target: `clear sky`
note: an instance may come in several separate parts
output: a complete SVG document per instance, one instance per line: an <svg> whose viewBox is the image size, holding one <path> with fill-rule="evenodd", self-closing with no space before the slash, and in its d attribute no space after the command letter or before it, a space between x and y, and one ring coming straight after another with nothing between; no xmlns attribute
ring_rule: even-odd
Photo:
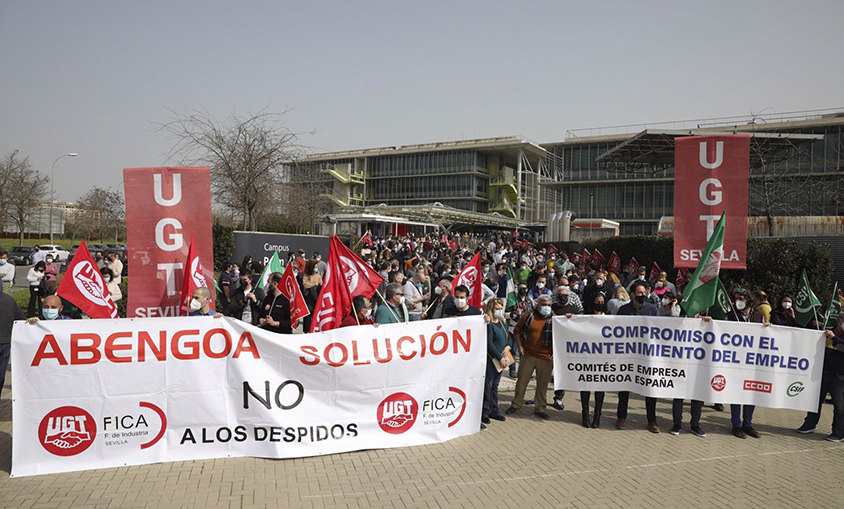
<svg viewBox="0 0 844 509"><path fill-rule="evenodd" d="M429 1L425 2L149 1L0 1L0 154L17 150L47 175L54 160L66 151L80 154L57 162L55 182L59 200L75 201L93 186L120 188L123 168L165 165L173 141L153 128L174 110L204 109L219 119L235 113L292 110L285 116L290 130L318 132L301 140L319 152L520 134L539 142L563 141L567 129L712 117L844 107L844 1L653 1L577 2Z"/></svg>

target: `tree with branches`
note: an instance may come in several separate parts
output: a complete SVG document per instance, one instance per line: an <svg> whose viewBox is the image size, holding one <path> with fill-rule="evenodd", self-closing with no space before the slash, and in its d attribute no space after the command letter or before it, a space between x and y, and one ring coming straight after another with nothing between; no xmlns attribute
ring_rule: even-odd
<svg viewBox="0 0 844 509"><path fill-rule="evenodd" d="M102 241L113 233L116 239L120 231L125 228L125 203L124 198L120 192L95 186L79 200L77 212L70 223L75 233L84 237L89 241L93 238L98 238Z"/></svg>
<svg viewBox="0 0 844 509"><path fill-rule="evenodd" d="M0 163L0 217L5 225L8 220L17 230L21 244L23 243L25 231L30 224L40 204L48 192L49 177L38 172L32 168L28 157L20 160L17 149L11 153L6 155Z"/></svg>
<svg viewBox="0 0 844 509"><path fill-rule="evenodd" d="M295 132L286 127L283 122L286 112L272 113L264 109L255 114L249 113L242 117L234 113L223 121L219 121L206 111L195 111L179 112L170 110L172 117L169 121L157 124L157 130L165 132L175 139L175 144L169 155L183 164L209 166L211 173L211 186L216 203L233 212L242 213L243 227L248 230L256 231L261 215L277 211L279 203L278 191L285 185L284 165L301 158L307 149L299 143L300 138L307 133Z"/></svg>

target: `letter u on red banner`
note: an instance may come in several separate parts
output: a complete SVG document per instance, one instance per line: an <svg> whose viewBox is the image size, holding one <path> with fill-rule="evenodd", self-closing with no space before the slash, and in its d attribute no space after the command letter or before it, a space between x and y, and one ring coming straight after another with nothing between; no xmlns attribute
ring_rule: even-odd
<svg viewBox="0 0 844 509"><path fill-rule="evenodd" d="M194 236L198 256L202 260L203 270L209 289L214 287L210 176L209 167L192 168L177 167L173 168L146 168L124 169L124 185L126 201L126 218L130 276L127 317L178 316L185 261L187 256L191 236Z"/></svg>
<svg viewBox="0 0 844 509"><path fill-rule="evenodd" d="M721 264L721 269L746 269L746 262L750 135L698 136L675 138L674 243L674 266L678 268L696 268L703 250L722 212L726 212L724 255Z"/></svg>

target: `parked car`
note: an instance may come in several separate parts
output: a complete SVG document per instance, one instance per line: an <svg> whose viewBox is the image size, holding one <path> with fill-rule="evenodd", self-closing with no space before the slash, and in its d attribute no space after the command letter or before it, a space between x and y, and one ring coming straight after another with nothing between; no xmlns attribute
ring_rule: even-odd
<svg viewBox="0 0 844 509"><path fill-rule="evenodd" d="M15 246L8 252L9 258L15 266L23 266L31 264L31 257L34 252L34 246Z"/></svg>
<svg viewBox="0 0 844 509"><path fill-rule="evenodd" d="M62 246L58 245L41 245L40 247L41 251L43 251L48 255L53 255L55 262L61 262L66 261L71 254Z"/></svg>

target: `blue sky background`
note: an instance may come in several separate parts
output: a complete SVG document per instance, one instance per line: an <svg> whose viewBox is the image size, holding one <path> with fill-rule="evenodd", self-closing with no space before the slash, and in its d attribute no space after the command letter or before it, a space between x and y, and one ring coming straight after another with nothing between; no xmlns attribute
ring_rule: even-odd
<svg viewBox="0 0 844 509"><path fill-rule="evenodd" d="M549 2L346 2L52 1L20 2L0 2L0 155L17 149L45 174L58 155L75 150L80 157L63 159L55 166L58 199L74 201L94 185L116 188L122 183L122 168L164 165L173 142L153 126L168 119L168 110L204 109L219 119L268 107L272 111L290 110L285 118L292 131L318 131L301 141L319 152L520 134L539 142L563 141L567 129L712 117L844 107L843 2L725 1Z"/></svg>

